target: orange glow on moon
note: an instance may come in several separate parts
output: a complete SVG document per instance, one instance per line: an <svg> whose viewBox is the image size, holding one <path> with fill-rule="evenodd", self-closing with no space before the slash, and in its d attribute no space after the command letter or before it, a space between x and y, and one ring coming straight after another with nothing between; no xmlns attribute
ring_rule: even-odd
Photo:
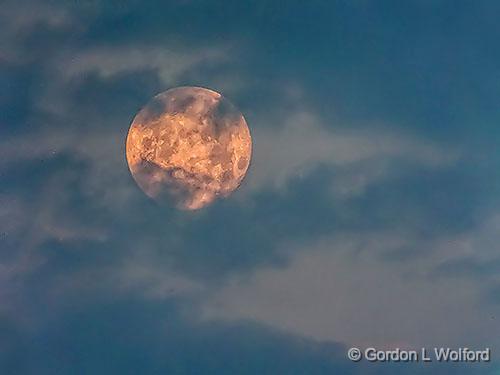
<svg viewBox="0 0 500 375"><path fill-rule="evenodd" d="M179 87L157 95L136 116L129 130L126 143L126 153L128 165L133 177L141 189L151 198L158 201L173 201L178 208L189 210L199 209L211 203L219 197L227 197L241 184L250 164L252 149L252 141L248 126L243 116L230 102L217 92L200 87Z"/></svg>

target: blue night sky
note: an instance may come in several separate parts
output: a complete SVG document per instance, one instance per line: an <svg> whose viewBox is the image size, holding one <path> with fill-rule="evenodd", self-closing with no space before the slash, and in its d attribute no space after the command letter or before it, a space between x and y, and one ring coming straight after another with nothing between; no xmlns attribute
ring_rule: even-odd
<svg viewBox="0 0 500 375"><path fill-rule="evenodd" d="M0 375L105 374L376 374L500 374L500 3L495 1L397 0L264 1L140 0L2 0L0 12ZM185 212L157 205L138 188L130 174L125 157L125 140L133 117L153 96L174 86L204 86L222 93L243 112L253 135L253 161L245 181L232 196L200 211ZM491 349L492 363L467 364L423 363L352 363L346 358L347 348L414 349L437 347Z"/></svg>

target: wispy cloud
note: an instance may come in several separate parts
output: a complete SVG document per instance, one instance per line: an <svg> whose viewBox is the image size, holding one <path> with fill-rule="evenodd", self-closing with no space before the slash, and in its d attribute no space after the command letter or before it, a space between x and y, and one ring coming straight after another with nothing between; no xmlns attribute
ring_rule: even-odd
<svg viewBox="0 0 500 375"><path fill-rule="evenodd" d="M274 126L259 126L254 130L255 155L248 183L253 190L266 189L283 189L291 178L304 176L319 165L333 166L342 175L334 189L338 194L360 194L367 186L384 178L389 172L386 167L391 162L400 162L414 163L430 168L440 168L448 166L457 161L459 157L458 151L423 138L390 131L372 130L367 125L362 129L348 131L334 124L326 124L318 115L306 110L299 110L274 119ZM273 120L271 116L261 122L266 123Z"/></svg>
<svg viewBox="0 0 500 375"><path fill-rule="evenodd" d="M490 306L481 300L486 287L468 278L447 278L437 281L428 276L443 253L435 249L426 256L415 258L405 262L389 261L381 255L399 248L410 246L439 246L434 242L423 243L421 239L410 234L388 232L384 233L359 233L323 239L308 245L299 245L290 263L280 268L262 267L250 277L234 278L211 298L207 298L204 313L206 319L225 320L248 320L257 322L318 340L334 340L356 346L405 347L419 348L423 345L463 345L466 336L468 345L499 347L500 343L490 332L496 325L494 318L500 316L500 306Z"/></svg>
<svg viewBox="0 0 500 375"><path fill-rule="evenodd" d="M134 46L113 46L96 48L80 51L65 57L60 63L60 68L68 78L83 74L82 73L95 71L104 77L108 77L115 74L145 70L152 70L157 71L160 78L166 85L176 86L180 76L201 64L219 64L227 62L230 56L227 51L227 47L202 47L198 49L187 49L177 46L161 46L157 45L147 46L138 45Z"/></svg>

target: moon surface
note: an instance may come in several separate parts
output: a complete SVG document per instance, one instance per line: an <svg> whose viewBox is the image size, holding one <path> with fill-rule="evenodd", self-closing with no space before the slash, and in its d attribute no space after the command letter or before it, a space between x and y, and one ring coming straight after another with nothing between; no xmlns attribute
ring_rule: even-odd
<svg viewBox="0 0 500 375"><path fill-rule="evenodd" d="M159 202L173 202L177 208L188 210L195 210L207 206L218 198L228 197L241 184L250 164L252 149L252 141L248 126L242 114L226 99L219 93L205 88L195 87L179 87L164 92L156 96L136 115L129 129L126 144L126 155L129 168L134 179L146 195Z"/></svg>

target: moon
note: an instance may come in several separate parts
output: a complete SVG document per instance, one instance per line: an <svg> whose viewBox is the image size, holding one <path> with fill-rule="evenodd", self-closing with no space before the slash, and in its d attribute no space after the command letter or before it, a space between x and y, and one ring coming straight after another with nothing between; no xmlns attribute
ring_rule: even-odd
<svg viewBox="0 0 500 375"><path fill-rule="evenodd" d="M206 88L196 87L177 87L164 92L156 96L135 116L128 133L126 143L126 156L130 172L138 185L145 194L156 201L173 203L177 208L185 210L195 210L205 207L219 198L226 198L239 187L246 174L250 164L252 151L252 140L248 126L243 116L236 107L219 93Z"/></svg>

